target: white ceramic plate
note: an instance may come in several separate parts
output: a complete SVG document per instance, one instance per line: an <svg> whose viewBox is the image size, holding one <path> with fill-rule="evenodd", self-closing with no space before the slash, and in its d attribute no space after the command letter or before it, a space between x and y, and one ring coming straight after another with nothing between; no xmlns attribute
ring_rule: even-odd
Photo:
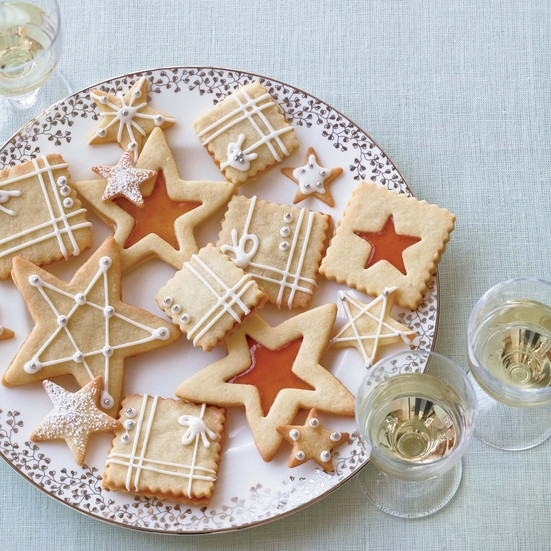
<svg viewBox="0 0 551 551"><path fill-rule="evenodd" d="M40 383L9 389L0 385L0 455L27 480L52 497L92 517L131 528L164 533L208 533L252 526L287 515L327 495L357 472L367 459L356 436L353 418L321 416L325 427L352 433L349 442L339 447L334 457L335 472L326 474L311 461L291 470L287 466L290 447L284 443L271 463L265 463L257 452L241 408L231 408L228 413L227 438L214 497L208 506L196 507L106 491L101 486L101 474L110 443L109 435L93 435L84 467L77 467L64 442L29 443L28 436L52 407ZM146 71L112 79L74 94L29 123L0 150L0 169L42 154L58 151L68 161L73 181L96 178L90 166L116 164L123 151L115 144L88 146L85 140L97 126L98 117L89 93L96 86L111 93L124 92L141 76L148 77L150 105L175 117L179 123L165 132L183 179L219 180L223 178L193 131L192 122L200 114L240 86L256 79L264 85L280 104L297 133L301 149L257 181L241 187L238 193L290 204L297 186L280 173L279 167L303 165L306 148L314 145L324 166L344 168L344 173L331 185L336 207L331 208L313 197L298 205L329 213L337 223L353 189L364 179L410 194L408 187L393 163L363 130L324 102L291 86L261 76L223 69L178 67ZM225 355L224 346L205 354L183 338L171 346L127 361L125 371L125 391L174 397L174 388L192 373ZM0 282L0 323L16 332L16 338L0 342L0 368L5 369L33 326L23 301L11 280ZM123 300L162 316L153 297L174 272L173 268L152 260L129 273L123 280ZM419 334L415 346L433 349L438 319L438 285L435 277L421 306L414 312L397 309L393 314ZM354 349L328 350L321 362L353 392L365 372L358 353ZM311 306L336 300L341 286L320 278ZM47 268L61 278L68 280L89 255L90 251L67 262ZM198 234L200 247L217 237L220 220L209 220ZM294 314L266 305L260 314L273 326ZM94 251L111 231L90 213L94 229Z"/></svg>

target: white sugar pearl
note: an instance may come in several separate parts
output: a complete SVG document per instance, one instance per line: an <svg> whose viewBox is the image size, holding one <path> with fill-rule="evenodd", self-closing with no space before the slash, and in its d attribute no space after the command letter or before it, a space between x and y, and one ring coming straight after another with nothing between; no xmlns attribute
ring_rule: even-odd
<svg viewBox="0 0 551 551"><path fill-rule="evenodd" d="M303 461L305 458L305 454L304 452L299 450L295 454L295 458L299 461Z"/></svg>
<svg viewBox="0 0 551 551"><path fill-rule="evenodd" d="M325 450L320 453L320 457L321 461L325 463L331 460L331 455L329 451Z"/></svg>
<svg viewBox="0 0 551 551"><path fill-rule="evenodd" d="M292 429L289 433L290 438L295 441L299 439L300 437L300 432L296 429Z"/></svg>
<svg viewBox="0 0 551 551"><path fill-rule="evenodd" d="M335 442L338 442L341 438L341 433L337 431L336 431L331 434L330 439Z"/></svg>
<svg viewBox="0 0 551 551"><path fill-rule="evenodd" d="M170 296L165 296L163 300L163 305L170 307L171 306L173 302L173 298Z"/></svg>
<svg viewBox="0 0 551 551"><path fill-rule="evenodd" d="M137 413L136 409L130 407L125 410L126 417L132 418L136 416L137 414Z"/></svg>
<svg viewBox="0 0 551 551"><path fill-rule="evenodd" d="M317 428L319 425L319 420L316 418L312 418L311 420L310 418L309 425L313 428Z"/></svg>

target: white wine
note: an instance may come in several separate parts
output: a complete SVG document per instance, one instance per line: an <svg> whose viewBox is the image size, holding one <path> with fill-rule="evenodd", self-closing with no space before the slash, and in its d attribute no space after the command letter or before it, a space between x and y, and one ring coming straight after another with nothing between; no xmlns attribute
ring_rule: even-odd
<svg viewBox="0 0 551 551"><path fill-rule="evenodd" d="M52 43L56 38L58 23L51 18L37 6L23 2L8 2L0 4L0 94L8 96L22 96L38 88L50 75L55 68L60 53L59 48L51 48Z"/></svg>
<svg viewBox="0 0 551 551"><path fill-rule="evenodd" d="M474 353L486 371L492 376L503 383L521 389L541 389L551 385L551 308L540 302L524 300L506 301L501 307L491 312L480 324L473 338L474 346Z"/></svg>
<svg viewBox="0 0 551 551"><path fill-rule="evenodd" d="M366 403L370 410L365 412L365 432L377 452L416 464L428 463L443 458L456 448L464 436L465 414L462 401L455 391L443 381L431 375L420 373L407 373L394 376L381 383L372 391L374 395L370 397Z"/></svg>

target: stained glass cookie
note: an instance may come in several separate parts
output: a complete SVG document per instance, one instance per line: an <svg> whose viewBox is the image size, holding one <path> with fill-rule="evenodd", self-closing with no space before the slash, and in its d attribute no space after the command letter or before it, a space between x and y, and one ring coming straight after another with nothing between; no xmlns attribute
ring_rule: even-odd
<svg viewBox="0 0 551 551"><path fill-rule="evenodd" d="M267 90L257 82L253 82L240 88L210 109L194 122L194 128L201 142L205 146L226 179L237 185L243 184L269 169L290 155L299 147L293 127L288 122L281 108Z"/></svg>
<svg viewBox="0 0 551 551"><path fill-rule="evenodd" d="M122 402L119 420L122 426L116 433L103 473L103 486L108 489L148 495L163 499L201 504L209 503L216 483L225 431L225 410L220 408L146 395L130 395Z"/></svg>
<svg viewBox="0 0 551 551"><path fill-rule="evenodd" d="M222 341L226 335L242 323L260 306L265 302L266 296L253 278L232 262L229 258L210 243L192 257L158 293L156 299L159 306L194 344L207 352Z"/></svg>
<svg viewBox="0 0 551 551"><path fill-rule="evenodd" d="M326 235L331 219L329 215L258 199L254 197L235 196L230 202L224 218L217 246L232 259L234 263L255 279L267 295L270 302L281 308L307 308L315 289L318 269L325 246Z"/></svg>
<svg viewBox="0 0 551 551"><path fill-rule="evenodd" d="M86 210L82 207L70 180L68 165L59 154L49 154L0 171L0 279L8 278L14 256L21 256L38 265L42 265L79 255L84 250L90 247L92 242L91 224L87 220Z"/></svg>
<svg viewBox="0 0 551 551"><path fill-rule="evenodd" d="M397 304L403 308L416 309L422 301L430 280L445 250L455 223L455 216L446 209L372 183L362 182L354 191L320 267L320 272L327 278L357 289L376 297L388 287L397 287L395 294Z"/></svg>

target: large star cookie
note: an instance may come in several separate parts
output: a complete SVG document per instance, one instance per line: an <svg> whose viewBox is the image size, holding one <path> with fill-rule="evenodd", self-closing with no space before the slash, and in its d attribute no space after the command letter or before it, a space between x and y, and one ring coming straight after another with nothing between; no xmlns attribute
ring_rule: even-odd
<svg viewBox="0 0 551 551"><path fill-rule="evenodd" d="M198 250L194 233L197 226L226 204L235 192L234 186L227 182L181 180L174 158L161 129L155 129L147 141L135 168L157 171L157 178L142 185L140 189L144 204L140 208L124 198L116 198L106 201L102 200L108 183L104 179L76 182L77 189L105 223L115 230L114 236L121 249L123 273L154 256L178 269Z"/></svg>
<svg viewBox="0 0 551 551"><path fill-rule="evenodd" d="M21 256L39 265L47 264L63 259L67 260L90 246L92 241L91 225L86 219L86 210L82 208L70 181L68 165L59 154L49 154L0 171L0 279L5 279L9 276L13 257Z"/></svg>
<svg viewBox="0 0 551 551"><path fill-rule="evenodd" d="M371 367L378 357L381 348L387 345L400 342L408 343L415 338L416 333L392 318L392 308L394 304L394 294L396 287L385 290L376 298L366 305L354 297L351 293L339 292L339 297L346 319L345 323L329 342L336 347L347 347L354 346L359 352L366 367Z"/></svg>
<svg viewBox="0 0 551 551"><path fill-rule="evenodd" d="M372 183L362 182L354 191L320 267L320 272L327 278L357 289L375 297L389 287L396 287L396 302L400 307L416 309L422 301L430 280L444 252L454 227L455 215L442 208Z"/></svg>
<svg viewBox="0 0 551 551"><path fill-rule="evenodd" d="M330 431L323 428L316 409L314 407L309 413L304 425L281 425L277 427L278 431L293 447L289 460L288 466L292 468L300 465L309 460L314 460L325 470L331 473L334 469L332 458L331 451L349 438L349 432Z"/></svg>
<svg viewBox="0 0 551 551"><path fill-rule="evenodd" d="M22 258L14 258L13 279L23 296L35 324L34 328L6 370L2 382L8 386L25 384L66 374L73 376L79 385L83 386L99 375L103 376L104 388L99 405L111 415L117 412L123 385L123 366L126 358L164 347L182 335L173 325L141 309L121 302L121 272L118 246L113 238L108 238L104 243L77 272L68 284Z"/></svg>
<svg viewBox="0 0 551 551"><path fill-rule="evenodd" d="M101 377L96 377L78 391L74 393L68 391L49 380L44 380L43 385L54 405L53 409L33 432L30 437L31 441L40 441L60 439L65 440L78 465L83 465L90 435L97 432L113 431L119 427L119 422L99 409L97 405L101 390Z"/></svg>
<svg viewBox="0 0 551 551"><path fill-rule="evenodd" d="M92 90L91 96L100 112L101 120L100 125L89 138L88 143L93 145L97 144L117 142L123 149L131 152L135 162L141 150L144 141L155 128L167 129L175 123L175 119L149 106L147 100L147 78L141 77L124 96L121 92L114 96L100 90Z"/></svg>
<svg viewBox="0 0 551 551"><path fill-rule="evenodd" d="M331 303L313 309L293 317L274 328L255 314L226 339L228 355L196 373L177 387L176 395L187 400L223 406L243 406L256 445L264 461L271 461L283 439L275 427L291 423L299 410L313 408L341 415L354 415L354 396L328 371L319 364L321 355L326 347L336 314L336 306Z"/></svg>
<svg viewBox="0 0 551 551"><path fill-rule="evenodd" d="M344 171L341 167L329 168L321 166L317 153L313 147L309 147L307 151L306 157L304 165L295 168L289 167L285 167L281 169L282 173L296 183L299 188L292 202L295 204L309 197L315 197L325 203L330 207L334 207L334 198L327 187Z"/></svg>

